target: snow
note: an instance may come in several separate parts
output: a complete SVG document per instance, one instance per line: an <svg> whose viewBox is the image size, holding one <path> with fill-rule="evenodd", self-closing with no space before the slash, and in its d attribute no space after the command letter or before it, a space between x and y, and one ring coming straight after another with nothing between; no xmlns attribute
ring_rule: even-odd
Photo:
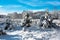
<svg viewBox="0 0 60 40"><path fill-rule="evenodd" d="M45 28L47 29L42 29L35 25L36 26L33 26L29 28L27 29L29 30L24 31L23 32L22 27L18 26L17 28L16 26L16 29L10 31L6 31L7 35L2 35L0 36L0 40L60 40L60 30L52 28L50 29ZM18 31L18 29L19 29L19 30Z"/></svg>
<svg viewBox="0 0 60 40"><path fill-rule="evenodd" d="M2 36L2 39L5 39L5 40L11 39L11 40L14 40L14 39L19 39L19 40L40 40L41 39L41 40L48 40L51 37L52 34L54 37L55 31L52 31L52 32L47 32L45 31L45 32L39 32L39 31L36 31L36 32L35 31L29 32L28 31L25 31L25 32L24 31L14 31L14 32L7 32L8 35L7 36L6 35ZM10 35L12 35L10 36ZM1 37L1 36L0 36ZM1 39L1 38L0 39Z"/></svg>

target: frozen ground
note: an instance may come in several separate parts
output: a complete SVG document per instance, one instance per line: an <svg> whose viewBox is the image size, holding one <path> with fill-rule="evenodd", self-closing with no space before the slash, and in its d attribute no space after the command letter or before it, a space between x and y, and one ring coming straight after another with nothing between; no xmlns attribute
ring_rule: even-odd
<svg viewBox="0 0 60 40"><path fill-rule="evenodd" d="M35 25L29 28L28 29L27 31L23 31L22 28L22 27L16 25L16 24L13 26L17 27L15 29L10 31L6 31L7 35L2 35L0 36L0 40L60 40L60 27L53 28L49 29L50 28L42 29ZM1 24L1 26L2 26L2 25Z"/></svg>
<svg viewBox="0 0 60 40"><path fill-rule="evenodd" d="M60 40L60 32L59 28L53 29L55 28L47 29L42 29L37 26L33 26L29 28L28 27L28 31L23 31L21 27L19 25L18 28L17 26L15 30L7 31L6 30L7 35L2 35L0 36L0 40ZM19 30L18 31L18 29L19 29Z"/></svg>

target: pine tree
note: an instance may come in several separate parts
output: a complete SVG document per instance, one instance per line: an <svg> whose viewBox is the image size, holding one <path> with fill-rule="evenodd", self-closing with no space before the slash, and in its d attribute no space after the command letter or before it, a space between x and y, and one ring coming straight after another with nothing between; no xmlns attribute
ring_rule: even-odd
<svg viewBox="0 0 60 40"><path fill-rule="evenodd" d="M28 13L25 15L26 19L25 17L24 22L22 26L22 27L27 26L25 27L30 27L32 25L30 25L32 21L31 20L29 14Z"/></svg>
<svg viewBox="0 0 60 40"><path fill-rule="evenodd" d="M23 27L23 31L29 30L27 29L32 26L31 25L32 22L29 14L27 13L25 16L25 17L22 27Z"/></svg>
<svg viewBox="0 0 60 40"><path fill-rule="evenodd" d="M6 25L4 29L5 30L10 30L14 27L12 25L11 27L12 23L10 18L9 18L7 19L6 20Z"/></svg>

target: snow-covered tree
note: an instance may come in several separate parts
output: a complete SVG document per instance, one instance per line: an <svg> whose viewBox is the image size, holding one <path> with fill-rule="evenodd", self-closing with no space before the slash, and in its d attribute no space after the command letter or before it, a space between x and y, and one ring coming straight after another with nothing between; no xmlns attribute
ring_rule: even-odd
<svg viewBox="0 0 60 40"><path fill-rule="evenodd" d="M14 27L12 25L11 27L12 23L12 22L10 18L7 18L5 23L6 25L4 29L5 30L10 30Z"/></svg>
<svg viewBox="0 0 60 40"><path fill-rule="evenodd" d="M32 22L31 18L28 13L25 15L25 16L24 20L22 24L22 27L26 27L23 29L26 30L24 29L32 26L31 25Z"/></svg>
<svg viewBox="0 0 60 40"><path fill-rule="evenodd" d="M49 14L49 12L47 10L44 16L43 14L40 18L40 26L43 26L43 28L47 28L52 26L52 22L53 20Z"/></svg>

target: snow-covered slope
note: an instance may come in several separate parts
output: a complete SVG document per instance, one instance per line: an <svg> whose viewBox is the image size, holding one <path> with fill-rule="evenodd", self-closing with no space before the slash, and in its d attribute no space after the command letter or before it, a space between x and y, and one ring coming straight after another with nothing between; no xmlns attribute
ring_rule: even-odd
<svg viewBox="0 0 60 40"><path fill-rule="evenodd" d="M57 28L49 28L43 29L34 24L32 24L32 26L28 28L25 28L28 30L24 31L23 32L23 27L22 29L21 25L13 24L15 28L14 30L8 31L10 30L6 31L7 35L2 35L0 36L0 40L60 40L60 28L55 27ZM3 27L2 24L1 27ZM4 24L4 26L5 26L5 25Z"/></svg>
<svg viewBox="0 0 60 40"><path fill-rule="evenodd" d="M16 28L16 29L12 31L6 31L7 35L2 35L0 36L0 40L60 40L60 30L54 29L53 28L49 29L42 29L37 26L33 26L29 28L28 29L27 31L23 31L22 29L23 28L19 26L17 27ZM18 31L18 29L19 29L19 30Z"/></svg>

